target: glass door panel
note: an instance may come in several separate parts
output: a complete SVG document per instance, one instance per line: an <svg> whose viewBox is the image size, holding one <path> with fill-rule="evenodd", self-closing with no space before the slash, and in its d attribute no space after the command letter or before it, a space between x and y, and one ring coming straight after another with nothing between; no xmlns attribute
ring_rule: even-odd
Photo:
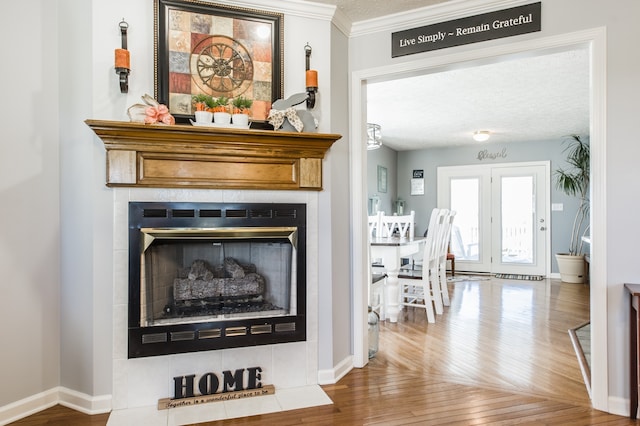
<svg viewBox="0 0 640 426"><path fill-rule="evenodd" d="M478 232L479 228L479 191L480 185L479 178L452 178L450 182L451 192L451 209L457 212L455 219L454 229L452 230L451 249L458 261L479 261L479 256L478 246L479 242L479 236Z"/></svg>
<svg viewBox="0 0 640 426"><path fill-rule="evenodd" d="M500 247L502 262L507 263L532 264L534 256L533 235L534 218L535 214L533 176L520 176L518 177L501 177L501 204L501 243Z"/></svg>

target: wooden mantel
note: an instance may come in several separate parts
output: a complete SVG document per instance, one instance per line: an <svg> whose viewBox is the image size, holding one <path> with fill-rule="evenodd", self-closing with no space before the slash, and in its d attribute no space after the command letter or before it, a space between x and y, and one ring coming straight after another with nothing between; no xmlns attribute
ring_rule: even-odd
<svg viewBox="0 0 640 426"><path fill-rule="evenodd" d="M265 130L245 130L184 125L150 125L120 121L86 120L86 124L102 139L107 153L107 186L115 187L124 186L180 188L311 190L322 190L322 160L326 152L341 135L336 134L302 133Z"/></svg>

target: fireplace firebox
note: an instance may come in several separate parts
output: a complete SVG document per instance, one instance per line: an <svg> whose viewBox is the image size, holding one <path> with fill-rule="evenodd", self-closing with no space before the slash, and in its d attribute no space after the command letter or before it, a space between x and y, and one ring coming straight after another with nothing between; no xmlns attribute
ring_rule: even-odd
<svg viewBox="0 0 640 426"><path fill-rule="evenodd" d="M239 203L130 202L129 207L129 264L128 355L132 358L300 341L306 340L306 206L301 204Z"/></svg>

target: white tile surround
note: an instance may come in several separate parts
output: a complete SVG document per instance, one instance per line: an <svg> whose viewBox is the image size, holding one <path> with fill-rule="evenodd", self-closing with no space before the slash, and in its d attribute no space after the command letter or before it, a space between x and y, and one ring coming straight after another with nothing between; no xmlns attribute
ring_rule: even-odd
<svg viewBox="0 0 640 426"><path fill-rule="evenodd" d="M114 234L113 238L114 260L113 345L113 377L112 412L107 425L176 425L260 414L333 403L318 385L318 254L318 193L302 191L248 191L124 188L114 188ZM133 359L127 359L128 225L128 201L205 202L246 202L305 203L307 207L307 341L281 344ZM157 410L157 400L173 396L173 377L195 373L198 377L207 372L219 373L223 371L255 366L262 367L262 384L275 386L276 394L233 401L215 402L199 406Z"/></svg>

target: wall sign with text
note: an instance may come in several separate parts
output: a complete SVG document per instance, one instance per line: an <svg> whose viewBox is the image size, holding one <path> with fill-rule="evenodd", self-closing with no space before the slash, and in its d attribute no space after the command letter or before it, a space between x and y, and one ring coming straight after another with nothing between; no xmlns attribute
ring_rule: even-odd
<svg viewBox="0 0 640 426"><path fill-rule="evenodd" d="M397 57L451 47L507 37L534 32L541 31L541 2L531 4L473 16L392 33L392 57Z"/></svg>
<svg viewBox="0 0 640 426"><path fill-rule="evenodd" d="M424 195L425 191L424 188L424 170L420 169L414 169L412 175L410 193L410 195Z"/></svg>

